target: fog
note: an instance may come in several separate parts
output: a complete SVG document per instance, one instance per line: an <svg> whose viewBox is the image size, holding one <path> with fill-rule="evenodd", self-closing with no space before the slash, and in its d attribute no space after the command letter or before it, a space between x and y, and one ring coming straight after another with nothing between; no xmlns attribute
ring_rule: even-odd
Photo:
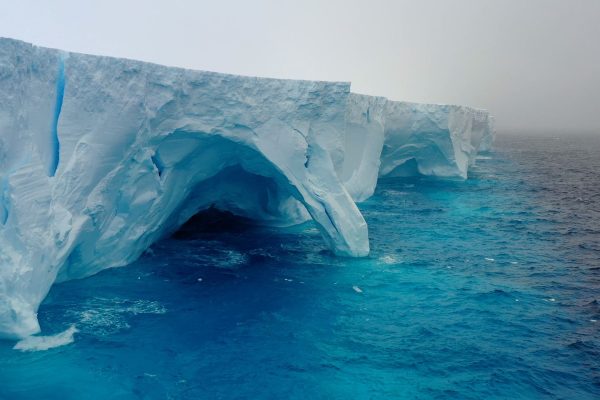
<svg viewBox="0 0 600 400"><path fill-rule="evenodd" d="M464 104L487 109L497 117L499 131L553 133L600 132L600 1L596 0L451 0L293 1L136 1L111 0L97 1L20 1L1 1L0 36L16 38L40 45L81 52L131 58L182 67L239 74L284 78L351 81L354 92L385 96L397 100L440 103Z"/></svg>

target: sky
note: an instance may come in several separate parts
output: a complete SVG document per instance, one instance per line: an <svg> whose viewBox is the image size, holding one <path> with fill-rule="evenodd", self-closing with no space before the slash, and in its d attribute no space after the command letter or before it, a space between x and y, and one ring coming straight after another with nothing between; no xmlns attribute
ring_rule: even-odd
<svg viewBox="0 0 600 400"><path fill-rule="evenodd" d="M18 0L0 0L0 36L20 39L39 45L80 52L130 58L188 68L246 75L298 79L350 81L354 92L385 96L394 100L468 105L489 110L497 119L498 131L551 133L600 132L600 0L344 0L254 0L250 1L134 0Z"/></svg>

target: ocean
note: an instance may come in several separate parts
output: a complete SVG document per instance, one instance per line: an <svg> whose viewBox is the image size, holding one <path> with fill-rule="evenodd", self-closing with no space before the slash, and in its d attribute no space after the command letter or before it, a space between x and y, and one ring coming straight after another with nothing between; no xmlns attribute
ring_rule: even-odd
<svg viewBox="0 0 600 400"><path fill-rule="evenodd" d="M362 259L337 258L328 251L313 223L282 229L258 227L226 215L210 213L203 223L190 224L172 238L156 244L132 265L104 271L91 277L55 285L38 312L44 336L68 331L57 338L65 345L42 350L47 343L33 343L14 350L15 341L0 341L0 399L542 399L600 399L600 136L559 136L499 135L494 152L479 159L465 182L422 178L395 178L380 182L374 196L359 206L369 225L371 255Z"/></svg>

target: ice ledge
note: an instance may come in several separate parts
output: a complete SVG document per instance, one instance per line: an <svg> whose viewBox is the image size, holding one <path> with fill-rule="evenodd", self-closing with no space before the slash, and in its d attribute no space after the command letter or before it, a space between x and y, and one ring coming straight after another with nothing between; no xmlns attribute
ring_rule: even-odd
<svg viewBox="0 0 600 400"><path fill-rule="evenodd" d="M212 206L267 224L289 225L313 218L329 248L338 255L360 257L369 253L367 224L354 202L370 197L379 177L415 173L464 178L477 150L493 134L487 113L459 106L417 105L350 93L350 83L301 81L246 77L165 67L137 61L62 52L8 39L0 39L0 336L23 337L39 330L35 311L54 282L91 275L103 269L131 263L155 241L171 233L196 213Z"/></svg>

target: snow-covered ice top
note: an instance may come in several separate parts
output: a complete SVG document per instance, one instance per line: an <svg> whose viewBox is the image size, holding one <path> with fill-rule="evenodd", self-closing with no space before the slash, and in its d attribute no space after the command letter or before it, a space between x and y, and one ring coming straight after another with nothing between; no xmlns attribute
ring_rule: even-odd
<svg viewBox="0 0 600 400"><path fill-rule="evenodd" d="M64 52L0 38L0 336L23 337L39 331L36 310L54 282L91 275L103 269L129 264L158 239L169 235L198 212L213 206L266 224L287 225L313 219L330 249L341 256L365 256L369 251L367 224L354 202L370 197L379 177L417 173L436 176L465 178L479 148L491 145L493 130L488 113L465 107L412 104L350 93L350 83L285 80L245 77L167 67L136 61Z"/></svg>

